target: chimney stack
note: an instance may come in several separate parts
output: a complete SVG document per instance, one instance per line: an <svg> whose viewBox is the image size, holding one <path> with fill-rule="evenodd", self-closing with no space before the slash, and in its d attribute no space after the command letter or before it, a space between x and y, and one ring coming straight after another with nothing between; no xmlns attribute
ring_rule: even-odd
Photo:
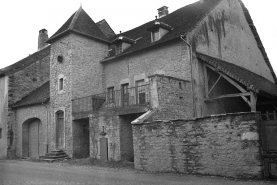
<svg viewBox="0 0 277 185"><path fill-rule="evenodd" d="M166 6L164 6L158 9L159 18L161 18L167 15L168 15L168 7Z"/></svg>
<svg viewBox="0 0 277 185"><path fill-rule="evenodd" d="M38 50L40 50L44 48L47 44L46 42L48 39L48 31L45 29L43 29L39 31L38 42Z"/></svg>

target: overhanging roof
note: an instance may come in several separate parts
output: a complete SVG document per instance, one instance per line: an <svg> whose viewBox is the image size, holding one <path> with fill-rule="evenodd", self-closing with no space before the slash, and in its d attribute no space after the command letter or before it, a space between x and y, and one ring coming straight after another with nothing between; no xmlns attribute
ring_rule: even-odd
<svg viewBox="0 0 277 185"><path fill-rule="evenodd" d="M272 97L277 98L277 85L274 83L265 78L254 73L242 67L236 65L207 55L199 53L196 53L196 56L203 61L209 64L218 70L222 72L228 76L244 85L248 88L253 90L258 93L268 96Z"/></svg>

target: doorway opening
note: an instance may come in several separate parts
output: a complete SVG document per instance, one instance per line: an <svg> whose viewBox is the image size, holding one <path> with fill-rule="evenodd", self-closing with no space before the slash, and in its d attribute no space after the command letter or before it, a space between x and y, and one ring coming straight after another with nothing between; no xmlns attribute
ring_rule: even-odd
<svg viewBox="0 0 277 185"><path fill-rule="evenodd" d="M81 120L77 120L73 121L73 157L76 158L86 158L90 156L90 150L89 131L89 119L79 119Z"/></svg>

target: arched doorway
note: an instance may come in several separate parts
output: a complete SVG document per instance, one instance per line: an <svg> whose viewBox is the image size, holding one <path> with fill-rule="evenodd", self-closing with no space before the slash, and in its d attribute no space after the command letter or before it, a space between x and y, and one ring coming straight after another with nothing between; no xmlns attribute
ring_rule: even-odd
<svg viewBox="0 0 277 185"><path fill-rule="evenodd" d="M22 132L22 149L23 157L40 158L38 157L43 155L43 150L42 129L42 125L40 120L36 118L35 118L27 120L23 123Z"/></svg>
<svg viewBox="0 0 277 185"><path fill-rule="evenodd" d="M62 150L65 149L65 144L64 140L65 142L64 123L64 111L60 111L62 110L56 112L56 149Z"/></svg>

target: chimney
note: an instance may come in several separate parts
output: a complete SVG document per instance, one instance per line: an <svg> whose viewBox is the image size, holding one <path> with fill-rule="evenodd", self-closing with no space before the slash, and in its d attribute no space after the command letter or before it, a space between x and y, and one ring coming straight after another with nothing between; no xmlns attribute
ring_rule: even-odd
<svg viewBox="0 0 277 185"><path fill-rule="evenodd" d="M48 31L45 29L43 29L39 31L38 42L38 50L40 50L44 48L47 44L48 43L44 43L48 40Z"/></svg>
<svg viewBox="0 0 277 185"><path fill-rule="evenodd" d="M159 18L161 18L167 15L168 15L168 7L166 6L164 6L158 9Z"/></svg>

